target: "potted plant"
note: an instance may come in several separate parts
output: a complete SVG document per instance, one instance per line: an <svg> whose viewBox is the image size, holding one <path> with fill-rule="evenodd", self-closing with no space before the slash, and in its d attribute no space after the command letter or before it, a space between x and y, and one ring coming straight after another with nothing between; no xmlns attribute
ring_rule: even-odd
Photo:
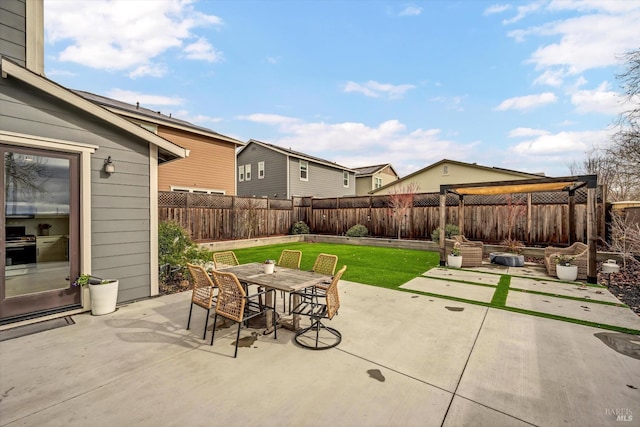
<svg viewBox="0 0 640 427"><path fill-rule="evenodd" d="M275 261L270 259L268 259L264 261L263 265L265 274L270 274L274 273L275 263Z"/></svg>
<svg viewBox="0 0 640 427"><path fill-rule="evenodd" d="M116 307L118 293L119 281L111 279L103 279L86 274L82 274L74 281L73 286L86 286L89 288L91 309L92 315L102 315L114 312Z"/></svg>
<svg viewBox="0 0 640 427"><path fill-rule="evenodd" d="M449 267L461 268L462 264L462 257L461 253L460 244L459 242L455 242L450 254L448 255L447 259L447 263Z"/></svg>
<svg viewBox="0 0 640 427"><path fill-rule="evenodd" d="M575 257L570 255L564 254L560 254L555 257L556 267L556 274L558 279L568 281L575 281L577 278L578 270L578 266L571 263L574 261Z"/></svg>

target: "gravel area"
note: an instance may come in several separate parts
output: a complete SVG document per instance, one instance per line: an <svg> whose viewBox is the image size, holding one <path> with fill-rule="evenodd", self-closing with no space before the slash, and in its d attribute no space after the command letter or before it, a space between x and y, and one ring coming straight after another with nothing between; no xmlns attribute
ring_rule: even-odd
<svg viewBox="0 0 640 427"><path fill-rule="evenodd" d="M631 308L636 314L640 315L640 263L634 263L634 265L627 264L626 268L623 267L619 273L612 273L610 279L607 274L598 273L598 283L607 286L610 292L620 300Z"/></svg>

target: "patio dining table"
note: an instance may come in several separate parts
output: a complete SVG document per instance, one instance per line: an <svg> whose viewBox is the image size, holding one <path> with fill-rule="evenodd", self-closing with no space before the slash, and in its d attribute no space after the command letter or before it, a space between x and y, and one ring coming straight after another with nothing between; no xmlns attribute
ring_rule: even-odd
<svg viewBox="0 0 640 427"><path fill-rule="evenodd" d="M273 289L288 292L298 291L307 288L320 284L330 282L331 276L305 270L293 269L276 266L274 272L270 274L264 273L264 268L262 263L249 263L219 269L219 271L230 272L236 275L239 281L269 289ZM266 322L267 326L266 334L271 332L273 322L271 312L267 312ZM292 321L292 329L295 330L299 329L299 315L294 314ZM274 303L272 293L267 293L265 304L271 307ZM300 297L294 293L292 302L296 307L300 301ZM282 323L283 328L288 325Z"/></svg>

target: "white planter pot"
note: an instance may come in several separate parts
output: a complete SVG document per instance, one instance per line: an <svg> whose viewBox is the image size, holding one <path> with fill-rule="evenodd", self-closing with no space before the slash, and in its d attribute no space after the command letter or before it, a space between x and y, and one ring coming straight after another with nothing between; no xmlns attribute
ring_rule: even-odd
<svg viewBox="0 0 640 427"><path fill-rule="evenodd" d="M275 264L263 264L264 268L264 273L266 274L270 274L274 273L274 270Z"/></svg>
<svg viewBox="0 0 640 427"><path fill-rule="evenodd" d="M119 282L120 281L116 280L111 282L103 284L97 284L95 285L89 284L91 307L91 311L93 315L102 315L114 312L116 307L118 292Z"/></svg>
<svg viewBox="0 0 640 427"><path fill-rule="evenodd" d="M447 260L448 267L461 268L462 264L462 256L458 256L448 255Z"/></svg>
<svg viewBox="0 0 640 427"><path fill-rule="evenodd" d="M575 281L577 278L578 270L578 266L574 265L567 266L561 265L556 265L556 271L558 279L566 281Z"/></svg>

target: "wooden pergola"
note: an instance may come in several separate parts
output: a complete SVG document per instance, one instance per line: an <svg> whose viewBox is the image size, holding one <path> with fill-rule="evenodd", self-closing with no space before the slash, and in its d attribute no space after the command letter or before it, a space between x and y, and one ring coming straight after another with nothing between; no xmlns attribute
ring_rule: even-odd
<svg viewBox="0 0 640 427"><path fill-rule="evenodd" d="M446 257L445 248L446 202L446 197L449 192L458 196L459 228L460 234L464 234L464 195L489 195L523 193L564 191L569 193L569 228L575 227L574 220L575 204L574 199L575 191L586 186L587 190L587 230L588 262L587 283L597 283L596 245L597 241L597 222L596 207L597 175L582 175L576 176L553 178L544 178L524 180L504 181L462 184L444 184L440 186L440 265L444 267Z"/></svg>

